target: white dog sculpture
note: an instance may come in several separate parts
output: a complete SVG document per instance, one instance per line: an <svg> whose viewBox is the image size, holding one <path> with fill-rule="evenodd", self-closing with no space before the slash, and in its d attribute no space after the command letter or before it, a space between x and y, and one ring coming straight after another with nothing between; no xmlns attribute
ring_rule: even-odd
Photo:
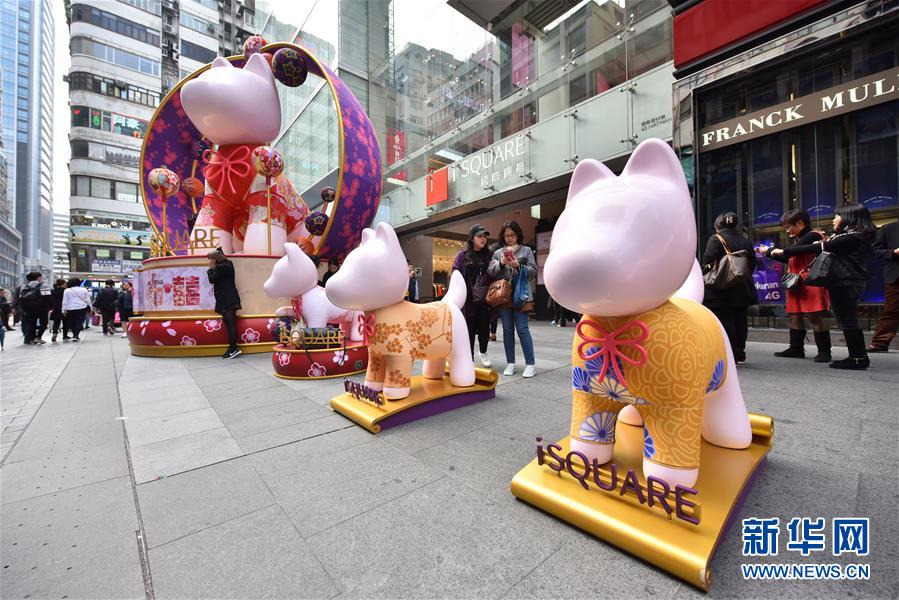
<svg viewBox="0 0 899 600"><path fill-rule="evenodd" d="M361 341L363 337L359 326L358 317L362 314L339 308L330 302L323 288L317 285L318 281L317 271L311 259L295 243L284 243L285 255L276 262L270 276L263 286L267 295L273 298L287 297L300 299L295 305L301 309L301 314L296 314L294 306L285 306L278 309L276 315L281 316L292 316L298 319L302 318L308 328L324 328L329 323L338 323L349 341Z"/></svg>
<svg viewBox="0 0 899 600"><path fill-rule="evenodd" d="M571 448L602 465L612 458L617 420L624 407L633 407L625 421L644 424L643 473L674 485L693 486L698 476L701 437L718 446L742 450L752 442L752 432L739 385L734 359L724 330L713 314L696 301L702 295L695 258L696 228L690 195L678 159L664 141L649 139L638 146L619 178L597 160L580 161L572 176L566 206L555 227L543 277L550 295L564 307L583 314L573 344Z"/></svg>
<svg viewBox="0 0 899 600"><path fill-rule="evenodd" d="M475 373L468 340L467 326L461 311L466 299L466 287L462 274L453 271L446 294L442 301L425 304L415 304L404 300L409 280L407 262L394 230L387 223L380 223L375 230L363 229L361 244L348 255L339 271L326 282L326 294L334 304L347 310L364 311L365 331L369 349L369 359L365 385L382 392L388 400L399 400L410 394L412 365L415 359L424 359L423 376L430 379L440 379L444 376L445 360L449 359L450 381L456 387L468 387L475 383Z"/></svg>

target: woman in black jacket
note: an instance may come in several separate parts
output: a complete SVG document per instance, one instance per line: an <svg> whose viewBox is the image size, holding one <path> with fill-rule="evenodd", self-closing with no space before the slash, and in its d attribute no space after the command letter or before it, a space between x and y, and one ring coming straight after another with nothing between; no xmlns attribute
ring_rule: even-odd
<svg viewBox="0 0 899 600"><path fill-rule="evenodd" d="M865 350L865 340L857 318L858 304L867 279L866 261L872 252L872 243L876 231L867 208L860 204L849 204L838 209L833 220L834 232L827 240L783 249L774 249L769 253L775 258L782 256L788 258L804 254L819 254L823 251L832 253L833 260L830 272L830 280L827 285L832 310L843 331L849 354L848 358L830 363L830 368L864 370L871 364Z"/></svg>
<svg viewBox="0 0 899 600"><path fill-rule="evenodd" d="M207 255L210 267L207 272L208 278L214 289L214 295L216 301L214 311L222 315L222 320L227 330L229 346L222 358L231 359L241 354L241 350L237 346L236 312L241 309L241 303L235 280L235 270L232 262L228 260L222 250L219 248Z"/></svg>
<svg viewBox="0 0 899 600"><path fill-rule="evenodd" d="M485 300L490 281L487 271L492 255L487 247L489 232L481 225L474 225L470 230L466 247L458 253L452 266L452 270L458 270L465 280L467 289L467 296L463 311L468 329L471 350L473 358L476 334L479 342L479 360L486 369L493 365L487 354L489 336L491 311Z"/></svg>
<svg viewBox="0 0 899 600"><path fill-rule="evenodd" d="M804 319L807 319L812 326L818 353L814 358L814 362L831 362L831 337L824 318L830 306L827 290L821 287L802 285L814 256L810 254L798 255L787 257L780 254L772 256L772 248L763 245L758 248L765 256L788 264L788 272L800 276L800 285L786 290L786 310L790 320L790 344L787 349L774 353L776 357L797 358L805 358L804 348L806 333ZM824 235L812 229L809 213L801 209L794 209L783 214L781 224L793 241L793 246L804 246L824 239Z"/></svg>
<svg viewBox="0 0 899 600"><path fill-rule="evenodd" d="M727 333L736 363L741 364L746 362L745 346L748 333L747 308L757 303L757 295L752 278L748 280L724 289L715 289L706 285L703 304L711 310L719 320ZM704 271L714 268L717 262L727 254L724 243L731 252L745 250L748 254L750 273L756 269L756 257L751 242L738 232L738 216L731 211L717 216L715 223L716 234L709 238L701 260Z"/></svg>
<svg viewBox="0 0 899 600"><path fill-rule="evenodd" d="M62 311L62 306L63 296L67 285L65 279L57 279L50 295L50 302L52 326L52 335L51 342L56 342L60 327L62 325L63 335L63 341L69 341L69 329L68 322Z"/></svg>
<svg viewBox="0 0 899 600"><path fill-rule="evenodd" d="M121 289L118 299L116 301L116 309L119 313L120 319L123 329L122 338L127 338L127 326L128 322L133 315L133 285L129 282L122 282Z"/></svg>

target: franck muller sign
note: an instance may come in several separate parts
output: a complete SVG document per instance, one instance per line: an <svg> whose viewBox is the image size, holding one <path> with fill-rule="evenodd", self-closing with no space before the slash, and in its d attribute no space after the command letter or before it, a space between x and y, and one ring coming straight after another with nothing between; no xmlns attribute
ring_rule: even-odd
<svg viewBox="0 0 899 600"><path fill-rule="evenodd" d="M899 99L899 68L894 68L860 79L856 80L717 124L700 130L698 139L700 152L712 150L760 137L889 101Z"/></svg>

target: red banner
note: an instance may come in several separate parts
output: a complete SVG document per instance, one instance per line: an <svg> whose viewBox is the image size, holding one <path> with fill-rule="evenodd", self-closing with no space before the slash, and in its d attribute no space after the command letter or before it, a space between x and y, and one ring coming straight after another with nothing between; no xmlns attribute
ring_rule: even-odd
<svg viewBox="0 0 899 600"><path fill-rule="evenodd" d="M426 205L429 206L445 201L448 197L448 166L427 175L426 180Z"/></svg>
<svg viewBox="0 0 899 600"><path fill-rule="evenodd" d="M406 154L406 137L403 131L388 128L387 133L387 163L388 167L399 161L404 159ZM407 180L406 170L402 170L390 176L393 178L405 181Z"/></svg>

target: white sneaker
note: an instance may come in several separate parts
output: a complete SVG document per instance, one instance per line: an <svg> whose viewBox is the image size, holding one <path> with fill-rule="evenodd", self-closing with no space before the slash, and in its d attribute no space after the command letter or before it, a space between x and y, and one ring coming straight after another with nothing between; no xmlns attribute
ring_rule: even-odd
<svg viewBox="0 0 899 600"><path fill-rule="evenodd" d="M122 335L121 333L121 338L127 338L127 333L123 333Z"/></svg>
<svg viewBox="0 0 899 600"><path fill-rule="evenodd" d="M515 364L513 363L507 365L503 372L504 375L509 376L513 375L515 372Z"/></svg>
<svg viewBox="0 0 899 600"><path fill-rule="evenodd" d="M525 378L529 378L534 376L535 374L535 365L526 365L522 375Z"/></svg>
<svg viewBox="0 0 899 600"><path fill-rule="evenodd" d="M555 326L556 325L556 321L554 319L550 324L551 326Z"/></svg>
<svg viewBox="0 0 899 600"><path fill-rule="evenodd" d="M486 353L479 353L479 358L481 363L483 367L488 368L492 366L492 363L489 357Z"/></svg>

